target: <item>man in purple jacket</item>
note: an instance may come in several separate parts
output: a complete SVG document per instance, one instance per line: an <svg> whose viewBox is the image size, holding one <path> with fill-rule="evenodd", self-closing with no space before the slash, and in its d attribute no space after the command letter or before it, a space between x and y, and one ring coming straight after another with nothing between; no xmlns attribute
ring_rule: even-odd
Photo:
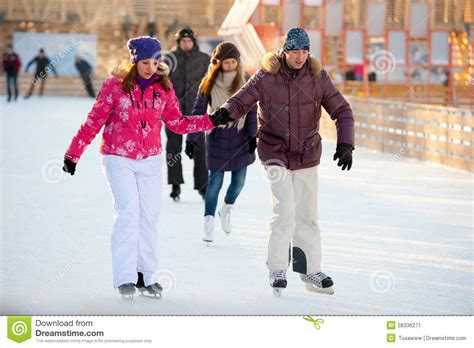
<svg viewBox="0 0 474 348"><path fill-rule="evenodd" d="M321 137L318 132L322 105L335 122L337 130L337 146L334 158L343 169L349 170L352 165L352 152L354 148L354 121L351 108L348 103L332 83L327 73L316 59L309 55L310 41L306 32L300 28L292 28L286 34L282 52L265 54L261 69L235 94L220 108L211 115L215 122L225 124L246 114L254 104L258 102L258 154L268 174L268 179L272 193L273 213L270 225L271 230L266 263L270 272L270 284L278 296L287 285L286 272L288 265L288 247L292 245L293 271L298 272L308 290L333 294L333 280L321 271L321 241L317 209L318 177L318 166L322 152Z"/></svg>

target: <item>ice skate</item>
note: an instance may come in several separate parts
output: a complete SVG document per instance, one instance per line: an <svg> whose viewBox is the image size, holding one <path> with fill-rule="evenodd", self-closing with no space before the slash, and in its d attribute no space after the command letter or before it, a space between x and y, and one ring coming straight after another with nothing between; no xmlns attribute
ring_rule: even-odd
<svg viewBox="0 0 474 348"><path fill-rule="evenodd" d="M213 215L206 215L205 218L204 224L204 228L202 240L207 243L208 247L209 245L209 244L213 242L213 236L215 220Z"/></svg>
<svg viewBox="0 0 474 348"><path fill-rule="evenodd" d="M138 280L136 284L136 287L142 296L146 297L150 297L160 299L162 296L163 287L158 283L155 283L148 286L145 286L144 280L142 272L138 272Z"/></svg>
<svg viewBox="0 0 474 348"><path fill-rule="evenodd" d="M221 226L225 233L228 235L230 234L232 229L231 218L231 211L233 207L233 205L224 203L223 204L221 208L218 213L221 220Z"/></svg>
<svg viewBox="0 0 474 348"><path fill-rule="evenodd" d="M136 290L135 284L131 283L127 283L120 285L118 288L119 293L121 294L123 299L133 300L133 295L135 294Z"/></svg>
<svg viewBox="0 0 474 348"><path fill-rule="evenodd" d="M180 185L174 184L172 186L172 192L170 193L170 197L176 202L180 201L180 196L181 192Z"/></svg>
<svg viewBox="0 0 474 348"><path fill-rule="evenodd" d="M300 274L300 278L305 284L306 289L310 291L322 293L327 294L334 294L333 283L332 279L323 272L317 272L319 273L304 274Z"/></svg>
<svg viewBox="0 0 474 348"><path fill-rule="evenodd" d="M280 271L276 271L270 272L269 276L270 280L270 285L273 289L273 292L275 296L280 297L283 289L287 288L286 271L284 270L278 270Z"/></svg>

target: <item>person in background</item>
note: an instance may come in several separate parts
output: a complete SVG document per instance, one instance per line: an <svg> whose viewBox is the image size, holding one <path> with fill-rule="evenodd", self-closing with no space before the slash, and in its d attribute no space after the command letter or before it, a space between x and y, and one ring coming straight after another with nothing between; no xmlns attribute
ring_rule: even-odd
<svg viewBox="0 0 474 348"><path fill-rule="evenodd" d="M18 97L18 85L17 80L21 66L21 62L19 57L13 49L12 45L9 44L5 53L3 54L2 61L3 70L4 70L6 74L7 92L7 102L11 102L12 96L11 86L13 83L14 99L16 101Z"/></svg>
<svg viewBox="0 0 474 348"><path fill-rule="evenodd" d="M357 64L353 66L353 68L354 76L356 81L363 81L364 72L364 68L363 64Z"/></svg>
<svg viewBox="0 0 474 348"><path fill-rule="evenodd" d="M225 172L231 172L231 183L227 190L222 206L219 211L222 229L228 234L232 231L231 216L231 211L245 183L247 167L255 161L257 121L256 116L256 107L254 107L236 123L229 127L223 128L215 128L206 135L207 164L210 171L208 185L205 198L203 242L213 242L214 220L219 194L223 184ZM244 74L239 51L235 45L229 42L222 42L213 51L211 61L207 74L201 83L195 105L192 113L197 115L215 110L231 97L245 82ZM192 159L196 150L196 139L204 135L200 133L187 134L186 154Z"/></svg>
<svg viewBox="0 0 474 348"><path fill-rule="evenodd" d="M46 78L49 72L52 70L56 77L58 77L58 74L54 66L49 59L45 53L43 48L41 48L37 56L32 59L27 65L25 69L25 73L27 73L29 68L32 64L36 63L36 71L33 78L31 82L30 88L25 96L25 99L31 97L34 87L39 80L41 80L40 86L40 90L39 95L42 96L44 91L44 86Z"/></svg>
<svg viewBox="0 0 474 348"><path fill-rule="evenodd" d="M96 98L96 95L93 87L92 80L93 70L91 65L85 60L81 57L80 56L76 56L75 66L79 73L84 83L86 90L90 97L95 98Z"/></svg>
<svg viewBox="0 0 474 348"><path fill-rule="evenodd" d="M185 114L191 114L196 97L199 84L206 73L210 57L206 54L200 51L195 34L190 28L184 28L176 34L177 48L165 57L165 61L170 67L170 78L175 88L176 95L180 102L181 111ZM184 183L181 156L183 139L182 135L173 132L166 128L167 141L166 145L168 177L168 184L173 186L170 196L174 201L179 201L181 192L180 185ZM196 149L193 156L194 166L194 189L204 198L207 186L208 178L208 172L205 159L205 147L204 136L200 136L195 141L194 145Z"/></svg>

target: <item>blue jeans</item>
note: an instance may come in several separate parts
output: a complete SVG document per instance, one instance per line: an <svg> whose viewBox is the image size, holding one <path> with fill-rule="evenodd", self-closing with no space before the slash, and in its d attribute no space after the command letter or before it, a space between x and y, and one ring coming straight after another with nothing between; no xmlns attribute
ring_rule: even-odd
<svg viewBox="0 0 474 348"><path fill-rule="evenodd" d="M15 100L18 96L18 91L17 80L17 76L15 75L8 75L7 73L7 91L8 99L10 100L12 96L11 90L10 87L11 82L13 83L13 87L15 96Z"/></svg>
<svg viewBox="0 0 474 348"><path fill-rule="evenodd" d="M214 171L210 170L209 179L205 197L205 216L210 215L214 216L216 210L218 199L219 193L222 187L225 172L221 171ZM242 189L245 183L247 167L246 166L242 168L232 172L231 182L228 188L224 201L227 204L234 204Z"/></svg>

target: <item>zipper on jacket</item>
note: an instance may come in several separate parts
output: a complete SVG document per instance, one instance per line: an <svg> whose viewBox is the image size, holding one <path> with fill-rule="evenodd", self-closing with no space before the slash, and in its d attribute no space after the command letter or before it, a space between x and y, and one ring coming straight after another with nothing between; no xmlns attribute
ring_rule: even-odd
<svg viewBox="0 0 474 348"><path fill-rule="evenodd" d="M291 107L290 102L291 104L291 98L290 83L287 79L286 81L286 83L288 90L288 118L289 122L288 127L289 127L288 134L289 132L288 143L288 148L291 153L291 144L292 140L291 133Z"/></svg>
<svg viewBox="0 0 474 348"><path fill-rule="evenodd" d="M146 126L146 120L140 120L140 124L141 128L140 134L141 148L144 149L144 138L143 131L145 130Z"/></svg>

